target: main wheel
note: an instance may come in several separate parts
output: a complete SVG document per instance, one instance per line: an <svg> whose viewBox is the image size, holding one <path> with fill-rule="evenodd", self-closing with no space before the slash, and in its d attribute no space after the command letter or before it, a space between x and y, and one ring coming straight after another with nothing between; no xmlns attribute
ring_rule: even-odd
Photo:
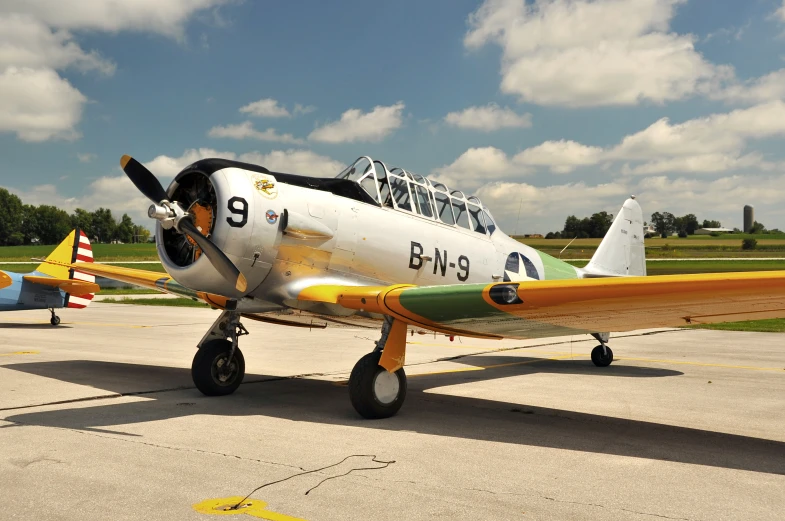
<svg viewBox="0 0 785 521"><path fill-rule="evenodd" d="M61 321L60 317L53 315L50 320L50 324L53 326L57 326L59 325Z"/></svg>
<svg viewBox="0 0 785 521"><path fill-rule="evenodd" d="M191 368L193 381L197 388L204 394L208 396L218 396L231 394L238 388L244 378L245 364L243 355L239 348L235 349L233 357L229 360L232 344L229 340L215 339L207 342L198 350L194 357Z"/></svg>
<svg viewBox="0 0 785 521"><path fill-rule="evenodd" d="M599 345L594 348L591 353L591 359L594 364L599 367L606 367L610 365L613 360L613 353L610 347L605 346L605 350L603 350L603 346Z"/></svg>
<svg viewBox="0 0 785 521"><path fill-rule="evenodd" d="M349 381L349 390L351 402L356 411L365 418L370 419L388 418L396 414L404 402L407 390L406 376L403 368L391 373L378 365L382 352L372 352L362 357L355 365L351 373Z"/></svg>

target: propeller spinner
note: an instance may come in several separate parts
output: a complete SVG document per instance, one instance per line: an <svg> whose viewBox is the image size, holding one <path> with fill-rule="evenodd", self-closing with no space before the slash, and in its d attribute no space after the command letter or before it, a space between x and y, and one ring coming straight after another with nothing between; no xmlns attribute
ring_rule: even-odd
<svg viewBox="0 0 785 521"><path fill-rule="evenodd" d="M137 161L128 155L123 155L120 162L123 170L139 191L154 203L147 212L150 217L159 220L164 228L174 227L177 231L190 237L199 247L222 277L234 285L237 291L243 293L247 290L247 282L245 277L226 255L209 239L200 232L194 224L192 215L181 208L177 202L168 201L168 195L153 173Z"/></svg>

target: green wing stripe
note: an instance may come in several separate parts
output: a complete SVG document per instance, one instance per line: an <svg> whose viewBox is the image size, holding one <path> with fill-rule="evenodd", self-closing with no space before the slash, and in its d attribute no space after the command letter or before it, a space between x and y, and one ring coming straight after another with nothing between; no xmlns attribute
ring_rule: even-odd
<svg viewBox="0 0 785 521"><path fill-rule="evenodd" d="M503 313L483 300L482 292L486 285L482 284L467 284L469 285L436 286L412 288L402 291L399 300L400 304L408 310L431 321L444 324L463 319L478 319L498 315Z"/></svg>

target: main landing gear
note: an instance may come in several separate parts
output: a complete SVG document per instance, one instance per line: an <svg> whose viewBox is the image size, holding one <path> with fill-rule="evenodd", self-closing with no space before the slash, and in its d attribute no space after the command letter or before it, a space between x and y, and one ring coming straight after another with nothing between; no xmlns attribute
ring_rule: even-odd
<svg viewBox="0 0 785 521"><path fill-rule="evenodd" d="M240 321L240 314L234 311L228 311L223 312L200 342L199 349L194 357L191 370L193 382L202 393L208 396L217 396L231 394L237 389L243 380L245 369L244 357L238 346L238 337L249 334Z"/></svg>
<svg viewBox="0 0 785 521"><path fill-rule="evenodd" d="M380 340L376 342L375 350L362 357L353 368L349 381L349 392L352 405L361 416L368 419L388 418L396 414L403 404L407 390L407 382L404 368L407 324L386 316Z"/></svg>
<svg viewBox="0 0 785 521"><path fill-rule="evenodd" d="M591 353L591 359L594 364L599 367L607 367L613 362L613 351L607 345L609 338L609 333L593 333L592 336L602 343L594 348Z"/></svg>
<svg viewBox="0 0 785 521"><path fill-rule="evenodd" d="M57 326L60 324L61 320L55 313L54 308L49 308L50 313L51 311L51 315L50 324L53 326Z"/></svg>

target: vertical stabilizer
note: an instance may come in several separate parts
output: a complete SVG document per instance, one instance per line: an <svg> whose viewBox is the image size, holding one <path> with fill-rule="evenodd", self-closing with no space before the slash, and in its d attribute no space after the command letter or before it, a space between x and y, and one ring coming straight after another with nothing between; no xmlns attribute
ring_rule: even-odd
<svg viewBox="0 0 785 521"><path fill-rule="evenodd" d="M93 262L93 256L90 243L84 232L77 228L70 233L55 249L50 255L46 257L46 262L39 265L36 271L53 278L63 280L72 279L95 283L95 277L70 267L74 262ZM84 295L73 295L66 293L64 307L75 308L85 308L92 300L95 294L91 293Z"/></svg>
<svg viewBox="0 0 785 521"><path fill-rule="evenodd" d="M625 202L589 263L583 270L585 277L646 276L646 265L644 243L643 218L641 207L632 195Z"/></svg>

